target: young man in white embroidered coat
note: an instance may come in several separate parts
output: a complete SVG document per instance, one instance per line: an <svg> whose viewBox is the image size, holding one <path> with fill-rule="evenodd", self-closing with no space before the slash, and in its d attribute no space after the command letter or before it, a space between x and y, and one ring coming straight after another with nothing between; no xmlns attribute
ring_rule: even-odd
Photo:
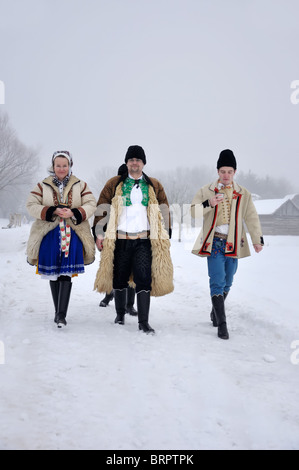
<svg viewBox="0 0 299 470"><path fill-rule="evenodd" d="M260 222L250 192L236 183L234 179L237 167L235 156L231 150L227 149L221 152L217 162L218 180L201 188L193 199L191 209L192 218L196 218L198 211L196 210L199 205L203 207L203 227L193 249L192 253L201 257L207 257L209 279L212 304L211 320L214 326L218 328L218 337L225 340L229 339L224 302L232 286L234 277L238 267L238 259L251 255L247 239L244 223L245 222L251 238L255 252L259 253L263 248L264 244Z"/></svg>

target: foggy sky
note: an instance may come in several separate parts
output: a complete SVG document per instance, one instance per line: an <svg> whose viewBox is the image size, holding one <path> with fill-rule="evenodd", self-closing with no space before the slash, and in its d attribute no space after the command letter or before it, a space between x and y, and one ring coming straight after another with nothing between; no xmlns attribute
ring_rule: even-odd
<svg viewBox="0 0 299 470"><path fill-rule="evenodd" d="M74 158L74 173L85 180L103 166L120 166L129 145L138 144L144 147L148 160L146 172L153 176L156 169L165 170L170 167L205 165L215 167L221 149L231 148L236 156L239 170L286 178L299 190L297 179L299 164L299 106L291 103L291 82L299 79L298 56L299 32L299 0L0 0L0 79L5 85L5 104L0 105L0 111L6 111L21 140L29 146L39 147L43 166L42 176L46 176L52 153L57 150L70 149Z"/></svg>

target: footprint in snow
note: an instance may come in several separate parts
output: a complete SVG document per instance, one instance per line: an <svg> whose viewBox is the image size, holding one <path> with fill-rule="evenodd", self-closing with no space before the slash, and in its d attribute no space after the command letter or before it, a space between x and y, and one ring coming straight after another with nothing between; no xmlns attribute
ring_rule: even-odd
<svg viewBox="0 0 299 470"><path fill-rule="evenodd" d="M276 362L276 358L274 356L267 354L266 354L263 356L263 360L268 363L274 363Z"/></svg>

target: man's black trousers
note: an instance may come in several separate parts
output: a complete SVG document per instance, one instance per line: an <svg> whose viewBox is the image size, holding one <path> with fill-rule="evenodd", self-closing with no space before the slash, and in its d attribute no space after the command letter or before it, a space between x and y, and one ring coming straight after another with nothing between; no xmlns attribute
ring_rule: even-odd
<svg viewBox="0 0 299 470"><path fill-rule="evenodd" d="M127 288L131 273L133 273L133 279L136 285L136 294L142 291L151 291L151 281L152 283L151 273L152 255L150 239L139 239L135 240L119 239L116 242L114 257L114 271L113 288L119 290Z"/></svg>

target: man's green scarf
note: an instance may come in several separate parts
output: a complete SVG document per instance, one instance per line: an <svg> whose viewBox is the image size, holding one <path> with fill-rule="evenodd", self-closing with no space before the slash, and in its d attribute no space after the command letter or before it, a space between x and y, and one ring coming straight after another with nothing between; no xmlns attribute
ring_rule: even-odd
<svg viewBox="0 0 299 470"><path fill-rule="evenodd" d="M131 198L131 192L133 188L137 181L129 177L123 182L122 193L125 207L126 206L130 206L132 205ZM138 183L141 189L143 197L141 204L146 207L148 206L149 198L149 191L148 184L143 177L142 179L140 179Z"/></svg>

